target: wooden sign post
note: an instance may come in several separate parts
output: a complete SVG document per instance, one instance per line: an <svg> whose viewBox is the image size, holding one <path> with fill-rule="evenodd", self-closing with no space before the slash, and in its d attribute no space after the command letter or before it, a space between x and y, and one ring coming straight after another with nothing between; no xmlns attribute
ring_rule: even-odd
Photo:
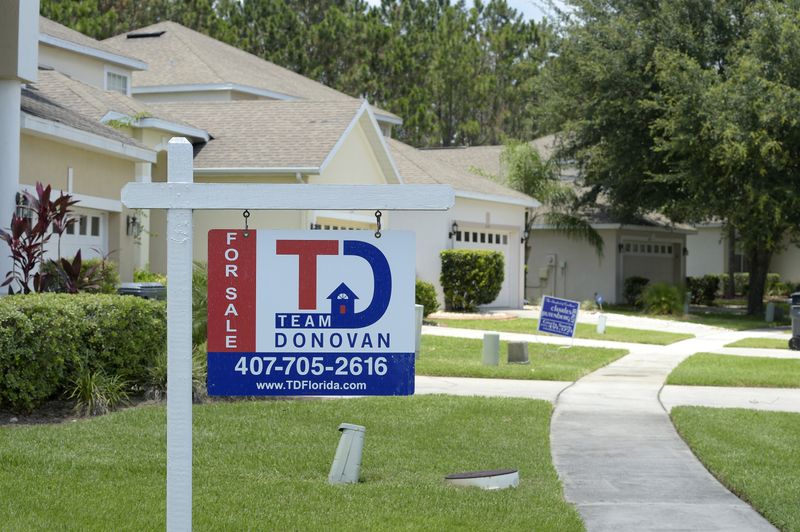
<svg viewBox="0 0 800 532"><path fill-rule="evenodd" d="M454 193L451 187L443 185L306 185L193 183L193 146L183 137L170 139L168 149L168 183L128 183L122 190L122 203L129 208L158 208L167 210L167 289L168 313L167 476L167 531L191 531L192 515L192 312L193 210L242 209L265 210L447 210L454 205Z"/></svg>

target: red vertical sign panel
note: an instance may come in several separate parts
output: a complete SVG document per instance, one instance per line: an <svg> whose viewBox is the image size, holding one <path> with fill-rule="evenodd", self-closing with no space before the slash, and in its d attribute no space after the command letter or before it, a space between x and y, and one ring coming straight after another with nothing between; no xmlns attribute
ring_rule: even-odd
<svg viewBox="0 0 800 532"><path fill-rule="evenodd" d="M208 237L208 352L254 352L256 343L256 231L251 230L245 238L243 230L221 230L209 230Z"/></svg>

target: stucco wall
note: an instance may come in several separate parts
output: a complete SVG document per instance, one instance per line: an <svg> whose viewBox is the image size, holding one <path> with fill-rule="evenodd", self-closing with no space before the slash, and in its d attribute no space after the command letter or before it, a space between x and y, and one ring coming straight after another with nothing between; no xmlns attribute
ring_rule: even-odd
<svg viewBox="0 0 800 532"><path fill-rule="evenodd" d="M532 250L529 258L526 295L531 302L537 304L543 295L551 295L579 301L592 300L595 293L601 294L607 301L617 301L617 231L609 229L599 231L604 241L605 250L603 258L599 258L593 248L584 241L572 240L553 230L537 229L532 232Z"/></svg>
<svg viewBox="0 0 800 532"><path fill-rule="evenodd" d="M45 45L39 45L39 65L50 67L73 78L101 89L105 89L105 73L104 68L106 64L100 60L58 48ZM112 70L128 75L131 80L131 72L115 65Z"/></svg>
<svg viewBox="0 0 800 532"><path fill-rule="evenodd" d="M513 278L510 288L513 294L510 306L520 308L523 303L523 286L522 281L523 261L520 240L520 231L524 221L524 207L457 197L455 205L450 211L394 211L391 225L392 229L413 231L416 235L416 277L434 284L440 304L443 308L443 295L439 281L441 270L440 251L453 248L453 241L447 237L453 222L457 221L461 229L474 228L490 229L495 228L509 233L511 256L506 257L510 267L508 270Z"/></svg>
<svg viewBox="0 0 800 532"><path fill-rule="evenodd" d="M689 254L686 260L687 276L700 276L708 274L719 274L726 271L725 265L727 254L726 242L722 237L721 227L709 227L699 226L695 235L688 235L686 239L686 245Z"/></svg>
<svg viewBox="0 0 800 532"><path fill-rule="evenodd" d="M796 283L800 283L800 248L797 244L792 244L788 241L785 242L787 246L785 250L779 253L774 256L771 263L770 272L779 273L783 281L788 281Z"/></svg>
<svg viewBox="0 0 800 532"><path fill-rule="evenodd" d="M135 180L135 163L130 161L59 143L40 137L23 134L21 140L20 183L34 185L38 180L64 191L68 190L68 169L73 168L73 193L119 201L120 192L125 183ZM121 281L131 281L134 267L139 266L139 251L133 238L126 235L126 216L131 213L126 209L122 208L121 212L108 212L108 248L111 260L118 262Z"/></svg>

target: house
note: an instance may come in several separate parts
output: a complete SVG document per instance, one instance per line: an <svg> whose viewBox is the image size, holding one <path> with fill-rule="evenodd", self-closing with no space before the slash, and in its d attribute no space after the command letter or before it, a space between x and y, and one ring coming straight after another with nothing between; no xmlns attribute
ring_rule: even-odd
<svg viewBox="0 0 800 532"><path fill-rule="evenodd" d="M634 224L621 223L613 217L606 206L599 204L581 213L601 236L604 243L604 254L599 258L594 249L584 241L570 239L536 215L531 228L530 240L531 250L528 258L525 292L526 298L533 302L540 300L544 294L581 301L594 299L596 293L609 302L623 302L624 280L637 275L654 281L682 285L686 270L686 238L695 232L691 227L671 225L665 218L655 215L644 216ZM504 146L477 147L437 150L437 157L451 166L474 174L495 175L502 181L505 171L500 159ZM531 142L543 157L552 156L555 137L547 136ZM575 169L567 166L561 173L561 180L572 182L577 176ZM544 211L541 207L530 214L539 215Z"/></svg>
<svg viewBox="0 0 800 532"><path fill-rule="evenodd" d="M134 269L148 266L155 271L166 271L165 215L162 211L129 210L120 204L120 191L126 182L166 181L166 145L171 136L185 136L194 146L195 182L349 184L451 183L459 192L455 211L435 215L443 231L435 233L414 223L412 213L383 212L382 225L385 229L417 229L417 275L438 285L438 252L449 247L486 247L507 253L506 283L496 306L522 306L522 265L519 241L526 209L537 204L534 200L479 176L457 170L430 155L388 138L394 125L402 123L400 117L169 21L99 42L49 20L38 17L38 57L25 59L39 67L12 81L25 99L16 108L22 108L20 182L2 183L13 192L41 180L80 199L78 224L62 241L62 254L81 248L84 254L106 255L119 263L122 281L130 280ZM375 211L254 211L248 221L251 227L282 229L376 229ZM207 255L206 232L211 228L244 226L242 211L205 211L195 215L194 258L204 261ZM355 296L338 307L354 313ZM450 238L454 221L464 228ZM27 82L21 91L20 79Z"/></svg>
<svg viewBox="0 0 800 532"><path fill-rule="evenodd" d="M438 281L441 269L439 251L443 249L487 249L501 252L504 256L504 278L499 295L488 307L521 308L524 302L524 243L523 234L527 210L540 205L536 200L494 181L444 162L440 156L445 152L467 153L471 149L435 150L419 150L395 140L389 140L388 144L398 168L407 183L422 184L449 184L455 189L455 206L447 212L399 212L393 214L393 228L415 231L417 235L417 277L435 284L440 301L444 298Z"/></svg>
<svg viewBox="0 0 800 532"><path fill-rule="evenodd" d="M729 260L730 240L722 223L712 221L700 224L696 228L698 234L687 236L687 275L692 276L727 273L729 269ZM769 271L779 274L784 282L800 283L800 246L787 240L783 243L784 249L772 257ZM734 273L749 271L746 260L738 246L734 241Z"/></svg>

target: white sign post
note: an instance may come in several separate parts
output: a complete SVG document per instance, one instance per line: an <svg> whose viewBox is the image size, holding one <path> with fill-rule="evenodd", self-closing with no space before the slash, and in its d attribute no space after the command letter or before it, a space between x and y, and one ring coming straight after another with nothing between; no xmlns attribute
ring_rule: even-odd
<svg viewBox="0 0 800 532"><path fill-rule="evenodd" d="M189 531L192 523L192 446L191 335L193 235L192 211L196 209L327 210L447 210L455 204L452 187L441 185L325 185L207 184L193 183L193 147L185 138L172 138L168 147L168 183L129 183L122 189L122 203L129 208L167 208L168 347L167 442L167 531Z"/></svg>

